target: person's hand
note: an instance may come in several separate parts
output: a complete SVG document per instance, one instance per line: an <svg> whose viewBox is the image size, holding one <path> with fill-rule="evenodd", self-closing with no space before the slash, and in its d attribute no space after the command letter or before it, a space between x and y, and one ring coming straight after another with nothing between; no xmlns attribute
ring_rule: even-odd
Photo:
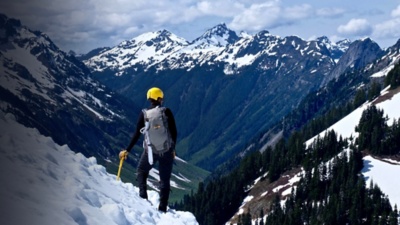
<svg viewBox="0 0 400 225"><path fill-rule="evenodd" d="M123 158L125 160L126 160L129 152L126 150L122 150L121 152L120 150L119 157L121 160Z"/></svg>

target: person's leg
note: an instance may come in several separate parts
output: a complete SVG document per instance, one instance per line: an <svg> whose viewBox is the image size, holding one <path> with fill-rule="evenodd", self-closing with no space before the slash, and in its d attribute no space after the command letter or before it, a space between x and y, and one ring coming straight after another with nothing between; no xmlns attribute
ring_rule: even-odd
<svg viewBox="0 0 400 225"><path fill-rule="evenodd" d="M159 165L160 185L160 199L159 210L165 212L166 212L168 204L168 202L170 191L170 180L172 171L173 163L173 157L172 152L168 152L159 157Z"/></svg>
<svg viewBox="0 0 400 225"><path fill-rule="evenodd" d="M150 171L152 167L149 163L148 160L148 156L147 151L143 151L143 152L139 161L137 169L137 178L139 189L139 196L144 199L146 199L148 198L147 191L147 179Z"/></svg>

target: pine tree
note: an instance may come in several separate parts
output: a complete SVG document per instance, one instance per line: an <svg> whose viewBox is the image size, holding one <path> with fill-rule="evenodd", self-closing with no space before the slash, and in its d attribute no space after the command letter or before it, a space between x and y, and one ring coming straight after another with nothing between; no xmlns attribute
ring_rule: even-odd
<svg viewBox="0 0 400 225"><path fill-rule="evenodd" d="M390 85L391 87L391 89L393 89L397 88L400 84L400 64L397 64L387 75L385 79L385 84L386 86Z"/></svg>
<svg viewBox="0 0 400 225"><path fill-rule="evenodd" d="M355 108L359 107L361 105L367 100L366 97L365 91L363 89L359 89L356 93L355 98L354 96L353 107Z"/></svg>
<svg viewBox="0 0 400 225"><path fill-rule="evenodd" d="M368 92L368 100L371 101L380 95L381 87L379 83L375 82L373 82L371 86L369 91Z"/></svg>
<svg viewBox="0 0 400 225"><path fill-rule="evenodd" d="M357 138L356 142L361 150L369 149L372 152L378 154L380 153L380 143L386 133L387 127L387 123L386 125L387 118L383 117L383 110L377 109L375 105L371 105L365 110L363 112L359 122L355 129L359 133L359 137Z"/></svg>
<svg viewBox="0 0 400 225"><path fill-rule="evenodd" d="M398 225L399 223L398 219L399 215L398 214L397 205L395 205L394 210L390 213L389 218L389 225Z"/></svg>

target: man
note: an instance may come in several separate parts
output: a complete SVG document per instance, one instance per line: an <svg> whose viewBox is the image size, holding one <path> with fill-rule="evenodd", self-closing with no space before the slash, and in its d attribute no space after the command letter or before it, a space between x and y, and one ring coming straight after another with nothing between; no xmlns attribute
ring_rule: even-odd
<svg viewBox="0 0 400 225"><path fill-rule="evenodd" d="M139 187L139 194L141 198L146 199L148 198L147 193L147 179L152 166L152 161L159 163L160 189L160 201L158 210L166 213L170 191L170 179L172 171L174 156L175 158L175 145L177 137L177 131L174 117L170 109L168 108L161 107L164 96L162 90L156 87L150 88L147 93L147 98L150 103L149 107L141 112L137 121L137 126L129 145L126 149L121 151L119 155L120 159L124 157L126 159L128 154L136 143L144 129L146 121L149 121L149 117L150 111L161 109L163 113L162 116L165 116L167 122L165 125L167 131L170 136L171 143L163 146L168 146L165 152L158 152L151 144L152 158L149 163L149 148L146 142L147 134L145 138L144 150L139 161L137 172L137 179Z"/></svg>

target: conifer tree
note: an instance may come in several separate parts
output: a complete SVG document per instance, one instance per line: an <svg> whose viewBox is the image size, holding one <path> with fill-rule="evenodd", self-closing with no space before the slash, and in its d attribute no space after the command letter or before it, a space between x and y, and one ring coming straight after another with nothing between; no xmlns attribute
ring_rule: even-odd
<svg viewBox="0 0 400 225"><path fill-rule="evenodd" d="M373 82L368 92L368 100L371 101L375 98L379 96L380 95L381 87L379 83L375 82Z"/></svg>
<svg viewBox="0 0 400 225"><path fill-rule="evenodd" d="M385 84L386 86L390 85L391 87L391 89L393 89L397 88L400 84L400 64L397 64L387 75L385 79Z"/></svg>
<svg viewBox="0 0 400 225"><path fill-rule="evenodd" d="M359 89L356 93L355 98L354 96L353 107L355 108L359 107L361 105L367 100L366 97L365 91L363 89Z"/></svg>

